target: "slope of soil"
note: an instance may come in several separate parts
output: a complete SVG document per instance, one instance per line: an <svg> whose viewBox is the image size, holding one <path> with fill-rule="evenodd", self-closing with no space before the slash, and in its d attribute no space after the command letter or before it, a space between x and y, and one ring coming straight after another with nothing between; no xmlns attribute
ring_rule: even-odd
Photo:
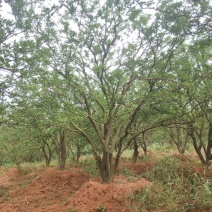
<svg viewBox="0 0 212 212"><path fill-rule="evenodd" d="M54 212L83 211L87 212L98 211L103 211L107 208L111 212L122 209L122 211L130 211L127 207L127 197L131 191L134 191L144 186L149 186L152 184L144 179L140 179L135 182L128 183L128 181L125 177L119 176L115 177L114 182L109 185L103 185L97 180L90 179L86 171L79 168L74 168L67 170L60 171L55 168L40 168L28 173L30 171L28 170L12 168L8 170L1 170L0 177L0 211L9 212Z"/></svg>
<svg viewBox="0 0 212 212"><path fill-rule="evenodd" d="M8 171L9 175L7 178L8 174L1 176L0 181L0 188L5 190L4 194L1 195L0 202L0 211L18 211L16 212L25 211L38 211L36 212L45 211L65 211L70 201L70 198L73 194L76 191L86 182L89 180L89 176L84 170L78 169L67 170L61 171L54 168L48 168L50 169L45 169L40 172L37 170L25 176L21 175L21 173L17 176L16 172L22 172L18 170L14 171L14 169ZM5 179L8 179L8 187L4 187L7 185L2 185ZM15 176L10 177L13 170Z"/></svg>
<svg viewBox="0 0 212 212"><path fill-rule="evenodd" d="M133 171L135 175L139 175L145 173L149 171L154 167L154 163L152 162L144 162L140 163L126 163L120 166L120 168L125 168L125 167Z"/></svg>
<svg viewBox="0 0 212 212"><path fill-rule="evenodd" d="M93 181L89 181L85 183L83 187L77 191L73 197L72 202L72 203L74 207L82 210L87 212L104 211L116 212L117 211L130 211L127 207L127 196L132 192L138 190L143 187L145 186L149 186L152 184L145 179L141 179L137 181L129 183L123 178L117 177L116 179L115 177L115 182L108 185L104 185L98 182Z"/></svg>

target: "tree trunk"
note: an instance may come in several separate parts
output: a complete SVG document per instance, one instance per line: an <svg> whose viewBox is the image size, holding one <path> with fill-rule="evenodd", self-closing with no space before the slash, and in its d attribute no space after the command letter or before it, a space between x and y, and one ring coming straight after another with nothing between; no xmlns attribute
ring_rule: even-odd
<svg viewBox="0 0 212 212"><path fill-rule="evenodd" d="M185 132L180 126L176 126L172 129L173 128L168 129L168 132L172 142L172 144L176 145L178 152L183 155L185 152L187 146L188 140L188 134L187 132L185 136Z"/></svg>
<svg viewBox="0 0 212 212"><path fill-rule="evenodd" d="M212 160L212 152L211 154L212 146L212 124L209 124L208 140L207 150L206 155L206 161L209 165L209 161Z"/></svg>
<svg viewBox="0 0 212 212"><path fill-rule="evenodd" d="M181 145L177 145L177 149L179 153L179 154L184 155L185 151L184 147Z"/></svg>
<svg viewBox="0 0 212 212"><path fill-rule="evenodd" d="M103 184L107 184L111 183L113 179L114 169L112 166L112 160L113 154L108 151L104 149L103 152L103 153L100 166L100 172L102 179Z"/></svg>
<svg viewBox="0 0 212 212"><path fill-rule="evenodd" d="M61 170L63 170L65 168L66 160L66 148L65 137L65 133L63 132L61 133L60 134L59 140L58 153L58 166L60 167L57 167Z"/></svg>
<svg viewBox="0 0 212 212"><path fill-rule="evenodd" d="M80 145L77 145L77 149L76 158L77 163L79 163L79 160L81 156L81 149Z"/></svg>
<svg viewBox="0 0 212 212"><path fill-rule="evenodd" d="M134 149L133 153L132 162L135 163L137 162L137 159L139 154L137 140L138 139L134 139Z"/></svg>
<svg viewBox="0 0 212 212"><path fill-rule="evenodd" d="M143 149L145 157L147 154L147 146L146 141L143 141L141 144L142 149Z"/></svg>
<svg viewBox="0 0 212 212"><path fill-rule="evenodd" d="M204 157L201 151L202 147L202 145L198 145L196 137L194 134L194 129L191 129L190 136L193 142L193 145L197 154L198 154L200 160L203 165L207 165L207 162Z"/></svg>
<svg viewBox="0 0 212 212"><path fill-rule="evenodd" d="M49 166L52 158L52 152L51 148L50 148L48 143L44 140L43 139L43 144L42 142L41 147L45 161L47 168ZM47 151L46 149L47 146Z"/></svg>

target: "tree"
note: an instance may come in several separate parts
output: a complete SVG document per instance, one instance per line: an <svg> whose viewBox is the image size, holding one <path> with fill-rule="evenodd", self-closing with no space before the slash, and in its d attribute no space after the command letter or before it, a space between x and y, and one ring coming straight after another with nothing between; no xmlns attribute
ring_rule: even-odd
<svg viewBox="0 0 212 212"><path fill-rule="evenodd" d="M49 15L53 11L57 11L62 5L50 8L51 12L47 14L48 8L43 8L44 17L38 17L37 21L42 21L43 26L38 24L29 32L36 38L36 42L28 39L19 43L25 48L34 49L29 58L28 53L23 53L25 69L21 72L22 76L19 82L24 81L19 85L28 84L40 78L39 84L35 87L48 90L44 82L45 74L49 77L48 71L53 73L53 76L59 80L63 79L63 85L61 88L51 85L51 90L57 97L62 99L64 103L70 107L70 114L68 117L72 126L63 123L64 127L76 132L84 137L91 146L93 151L94 156L99 163L100 172L104 183L108 183L112 180L114 171L117 167L121 153L129 146L133 139L140 135L146 129L143 129L133 134L129 133L131 126L144 103L148 100L149 87L145 88L145 91L139 94L139 91L134 92L133 89L141 86L141 80L145 83L146 79L142 80L141 76L147 74L142 69L147 62L145 62L147 55L145 52L148 48L143 50L144 58L140 56L141 46L145 39L142 38L138 48L135 41L127 43L127 36L134 31L127 17L127 13L131 11L125 7L130 7L129 3L120 2L120 4L108 1L105 5L101 6L98 2L87 4L85 2L70 4L67 2L63 5L66 9L65 13L61 18L59 30L53 27L53 17ZM91 128L91 132L96 134L92 137L81 127L79 127L79 114L82 120L87 119ZM118 144L118 150L114 165L112 165L112 157L114 150L115 144ZM77 26L77 30L69 29L69 22L66 20L74 21ZM144 17L139 25L146 25L148 19ZM63 40L59 40L59 33L63 36ZM96 146L97 142L100 146L100 153ZM143 61L142 67L137 60ZM35 92L33 92L36 97L41 98ZM30 70L38 70L33 74ZM153 122L150 128L155 126ZM120 35L125 33L125 37ZM130 56L134 51L137 52ZM102 158L99 157L102 152ZM127 145L123 148L124 143ZM37 105L36 101L33 105Z"/></svg>
<svg viewBox="0 0 212 212"><path fill-rule="evenodd" d="M184 154L189 140L189 136L187 127L182 125L178 125L180 124L176 125L173 125L168 127L167 130L170 137L173 142L176 146L178 151L180 154Z"/></svg>
<svg viewBox="0 0 212 212"><path fill-rule="evenodd" d="M135 163L136 163L138 158L139 152L138 150L140 146L142 148L145 156L147 155L147 147L149 144L151 140L152 134L152 130L147 130L149 131L144 131L139 137L134 139L133 144L133 151L132 162Z"/></svg>
<svg viewBox="0 0 212 212"><path fill-rule="evenodd" d="M188 41L193 38L197 43L206 39L208 28L204 25L209 21L210 4L206 0L202 3L192 3L194 8L189 7L188 2L160 1L155 9L155 13L152 18L144 11L151 6L151 2L139 3L132 1L122 1L109 0L104 3L97 1L91 2L86 0L72 2L68 0L60 1L56 4L45 5L40 0L31 3L25 0L25 8L16 11L14 4L10 2L15 17L23 15L19 27L26 30L23 38L14 48L19 54L19 60L15 62L14 67L21 67L20 76L16 82L16 86L28 95L37 97L33 103L25 97L15 98L19 107L22 101L22 110L26 110L26 102L40 110L44 119L39 123L45 127L54 126L60 130L60 141L64 141L63 132L67 129L83 137L91 147L93 155L98 163L103 183L110 183L118 165L121 154L141 135L154 128L171 124L178 118L185 117L190 111L189 106L194 107L190 103L193 99L193 95L187 95L188 87L195 86L190 77L195 77L196 82L208 72L191 66L194 62L189 60L191 53L186 51L193 46ZM44 108L50 108L53 102L53 114L47 114ZM198 26L197 18L202 18L203 22ZM187 57L189 61L185 64L180 63ZM50 116L50 124L46 119L45 115ZM39 4L40 10L35 9ZM33 85L34 89L28 89ZM116 146L117 152L113 152ZM52 99L48 98L49 93ZM134 130L135 125L139 126ZM198 48L195 43L194 48Z"/></svg>
<svg viewBox="0 0 212 212"><path fill-rule="evenodd" d="M203 164L208 164L211 157L210 156L211 149L210 144L210 122L211 98L208 85L210 84L212 74L210 61L211 49L211 31L208 23L211 22L211 10L212 6L210 1L191 1L193 2L185 1L184 2L178 1L162 1L158 9L160 11L158 18L160 20L161 26L173 39L172 40L178 39L184 42L174 53L170 59L168 67L172 70L176 70L175 72L178 85L174 93L174 100L179 108L174 107L178 113L176 117L178 117L187 129L187 132L191 138L195 149L200 159ZM208 139L205 138L208 130ZM201 149L204 149L204 155L201 150Z"/></svg>

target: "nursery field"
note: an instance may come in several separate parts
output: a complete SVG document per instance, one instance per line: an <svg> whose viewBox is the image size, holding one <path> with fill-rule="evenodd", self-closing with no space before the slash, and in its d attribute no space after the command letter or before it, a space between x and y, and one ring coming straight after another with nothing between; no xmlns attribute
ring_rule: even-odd
<svg viewBox="0 0 212 212"><path fill-rule="evenodd" d="M100 178L94 159L90 157L83 158L78 164L68 164L64 170L58 170L53 164L48 167L36 164L29 165L25 164L18 168L12 167L1 167L0 172L0 212L62 212L95 212L102 211L114 212L119 211L127 212L150 211L212 211L212 167L204 168L200 163L195 153L188 153L184 155L180 155L173 150L158 152L151 150L145 156L141 156L137 163L132 163L128 157L123 157L114 177L113 182L109 184L102 184Z"/></svg>
<svg viewBox="0 0 212 212"><path fill-rule="evenodd" d="M0 212L184 212L212 211L212 54L212 0L92 0L0 0Z"/></svg>

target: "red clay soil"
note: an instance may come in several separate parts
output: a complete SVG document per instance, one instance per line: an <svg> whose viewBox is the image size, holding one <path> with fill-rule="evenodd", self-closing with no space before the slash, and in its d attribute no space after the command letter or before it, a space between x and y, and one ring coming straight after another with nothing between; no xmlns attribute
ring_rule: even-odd
<svg viewBox="0 0 212 212"><path fill-rule="evenodd" d="M191 177L192 175L203 176L209 179L212 179L212 169L211 165L210 167L205 167L200 164L194 164L192 165L191 163L187 162L181 162L180 168L179 169L179 173L183 174L186 177Z"/></svg>
<svg viewBox="0 0 212 212"><path fill-rule="evenodd" d="M150 171L154 166L154 163L152 162L145 162L141 163L125 163L122 165L120 165L120 167L121 169L125 167L131 170L137 175L138 175L148 172L146 171Z"/></svg>
<svg viewBox="0 0 212 212"><path fill-rule="evenodd" d="M204 167L199 161L199 163L195 162L192 163L192 161L197 161L199 160L195 158L198 157L194 154L189 154L185 155L179 154L173 154L172 157L179 160L180 162L179 172L185 176L186 177L190 177L188 176L199 174L200 176L204 176L210 179L212 179L212 168L211 166L207 167L208 166Z"/></svg>
<svg viewBox="0 0 212 212"><path fill-rule="evenodd" d="M139 189L143 187L147 187L151 185L152 184L144 179L141 179L135 182L128 183L125 179L120 177L116 177L114 181L115 182L108 185L104 185L98 182L92 181L91 180L86 183L85 183L83 187L77 191L72 199L72 205L76 208L80 209L87 212L106 211L114 212L121 211L125 212L129 211L127 199L127 196L133 191L139 190Z"/></svg>
<svg viewBox="0 0 212 212"><path fill-rule="evenodd" d="M127 197L131 191L135 191L144 186L149 186L152 184L144 179L137 180L139 181L129 183L126 178L119 176L115 177L114 182L108 185L104 185L97 181L89 179L89 175L83 170L78 168L74 168L67 170L60 171L55 168L40 168L30 172L30 170L23 169L19 170L15 168L8 169L10 170L0 169L0 212L60 212L77 211L82 212L103 211L104 208L111 212L120 211L129 211L128 206Z"/></svg>
<svg viewBox="0 0 212 212"><path fill-rule="evenodd" d="M178 153L175 153L171 156L176 159L177 159L182 162L188 162L197 161L198 159L196 155L190 154L183 155Z"/></svg>
<svg viewBox="0 0 212 212"><path fill-rule="evenodd" d="M27 211L31 212L32 211L41 212L53 211L57 212L62 211L66 211L68 205L70 201L70 198L76 190L78 190L83 184L89 180L88 174L84 171L80 169L76 169L60 171L55 168L51 168L47 169L43 169L40 175L37 170L29 175L24 175L18 170L13 169L8 171L8 174L1 176L0 181L0 189L2 189L6 192L0 194L0 211L7 211L16 212ZM9 176L7 185L3 182L7 177ZM12 170L14 172L14 176L12 178L11 174ZM17 172L19 173L17 176Z"/></svg>
<svg viewBox="0 0 212 212"><path fill-rule="evenodd" d="M9 170L5 169L5 170L3 169L1 170L0 175L0 187L5 186L12 185L13 183L14 180L15 182L17 178L18 179L21 175L20 169L19 171L17 168L10 168Z"/></svg>

